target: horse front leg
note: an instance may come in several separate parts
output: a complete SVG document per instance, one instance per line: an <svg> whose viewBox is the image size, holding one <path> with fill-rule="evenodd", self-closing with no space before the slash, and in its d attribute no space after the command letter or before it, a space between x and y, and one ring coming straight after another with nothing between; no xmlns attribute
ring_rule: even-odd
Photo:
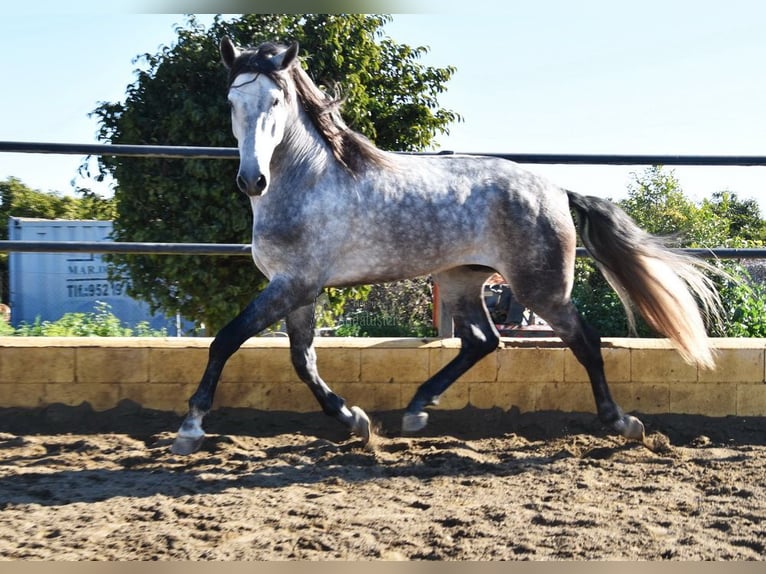
<svg viewBox="0 0 766 574"><path fill-rule="evenodd" d="M363 410L357 406L347 407L344 399L332 391L319 375L316 363L316 354L313 344L314 312L315 304L309 304L295 310L287 316L287 326L290 339L291 359L296 372L301 380L307 385L314 395L322 408L324 413L335 418L350 429L352 433L358 435L366 444L369 440L371 431L371 424L369 418Z"/></svg>
<svg viewBox="0 0 766 574"><path fill-rule="evenodd" d="M308 289L297 288L286 278L274 278L259 296L248 305L239 315L220 330L210 345L207 365L197 389L189 400L189 410L179 430L171 449L174 454L186 455L198 450L201 445L205 434L202 425L203 418L211 409L217 385L226 362L244 342L284 317L295 308L305 304L307 299L310 301L316 293Z"/></svg>

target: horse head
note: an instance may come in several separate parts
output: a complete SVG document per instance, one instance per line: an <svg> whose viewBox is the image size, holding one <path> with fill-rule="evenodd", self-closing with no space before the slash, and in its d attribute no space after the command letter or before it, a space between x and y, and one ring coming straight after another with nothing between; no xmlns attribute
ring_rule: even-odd
<svg viewBox="0 0 766 574"><path fill-rule="evenodd" d="M240 190L251 197L265 194L269 185L271 159L275 149L282 141L290 114L290 100L283 74L297 60L298 44L294 43L288 47L270 43L259 46L257 50L239 50L227 36L220 41L220 50L223 63L230 70L228 98L231 109L231 122L233 134L238 142L240 161L237 183Z"/></svg>

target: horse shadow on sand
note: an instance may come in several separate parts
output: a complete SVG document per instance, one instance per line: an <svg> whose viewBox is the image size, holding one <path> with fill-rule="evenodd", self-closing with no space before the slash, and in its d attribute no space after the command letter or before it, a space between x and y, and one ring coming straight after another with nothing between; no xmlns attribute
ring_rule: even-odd
<svg viewBox="0 0 766 574"><path fill-rule="evenodd" d="M461 482L531 472L543 472L558 460L571 457L607 459L626 450L644 448L639 444L621 439L599 443L598 448L562 448L562 438L571 438L574 445L611 436L592 413L539 412L522 414L517 410L467 408L435 411L428 429L412 437L402 437L398 430L402 410L370 413L379 433L367 447L322 413L279 412L224 408L211 412L206 422L210 433L199 452L187 457L172 456L169 447L180 417L174 413L144 409L134 403L125 402L108 411L96 412L86 404L73 407L54 405L39 409L0 409L0 509L25 504L56 506L78 502L95 503L118 497L145 498L162 495L175 498L214 495L229 489L273 489L296 485L355 483L397 477L413 477L425 480L445 476ZM708 444L737 445L766 445L766 417L727 417L719 418L691 415L642 415L648 431L664 433L673 445L688 445L704 439ZM488 453L470 442L487 438L503 440L504 448ZM127 435L131 442L105 449L99 435ZM268 440L281 435L295 436L295 440Z"/></svg>

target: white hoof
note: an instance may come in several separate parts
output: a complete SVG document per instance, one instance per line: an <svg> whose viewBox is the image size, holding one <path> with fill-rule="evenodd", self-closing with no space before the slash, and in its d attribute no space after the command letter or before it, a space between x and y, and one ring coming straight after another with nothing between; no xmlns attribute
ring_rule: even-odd
<svg viewBox="0 0 766 574"><path fill-rule="evenodd" d="M354 417L351 427L352 432L361 438L365 444L370 440L371 432L371 423L369 418L361 408L357 406L353 406L350 410Z"/></svg>
<svg viewBox="0 0 766 574"><path fill-rule="evenodd" d="M188 455L198 451L204 439L204 435L197 437L190 437L178 436L175 440L171 447L171 453L178 455Z"/></svg>
<svg viewBox="0 0 766 574"><path fill-rule="evenodd" d="M402 422L402 432L407 433L417 432L425 428L427 425L429 414L424 411L417 413L411 413L405 412Z"/></svg>
<svg viewBox="0 0 766 574"><path fill-rule="evenodd" d="M642 422L637 418L630 415L625 415L615 424L614 428L623 436L628 439L635 440L643 440L645 433L645 428Z"/></svg>
<svg viewBox="0 0 766 574"><path fill-rule="evenodd" d="M190 412L179 429L177 437L171 447L171 453L181 455L188 455L198 450L203 442L205 435L201 425L203 415L196 412Z"/></svg>

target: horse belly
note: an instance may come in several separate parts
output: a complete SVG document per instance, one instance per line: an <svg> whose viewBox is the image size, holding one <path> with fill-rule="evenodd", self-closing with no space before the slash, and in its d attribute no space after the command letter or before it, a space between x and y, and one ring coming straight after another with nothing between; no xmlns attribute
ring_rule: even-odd
<svg viewBox="0 0 766 574"><path fill-rule="evenodd" d="M342 256L335 259L327 281L333 285L347 285L365 283L377 283L421 276L457 266L469 264L488 265L493 258L490 253L494 248L485 240L484 223L465 221L459 224L452 221L448 223L425 219L414 225L377 225L372 223L360 232L347 235Z"/></svg>

